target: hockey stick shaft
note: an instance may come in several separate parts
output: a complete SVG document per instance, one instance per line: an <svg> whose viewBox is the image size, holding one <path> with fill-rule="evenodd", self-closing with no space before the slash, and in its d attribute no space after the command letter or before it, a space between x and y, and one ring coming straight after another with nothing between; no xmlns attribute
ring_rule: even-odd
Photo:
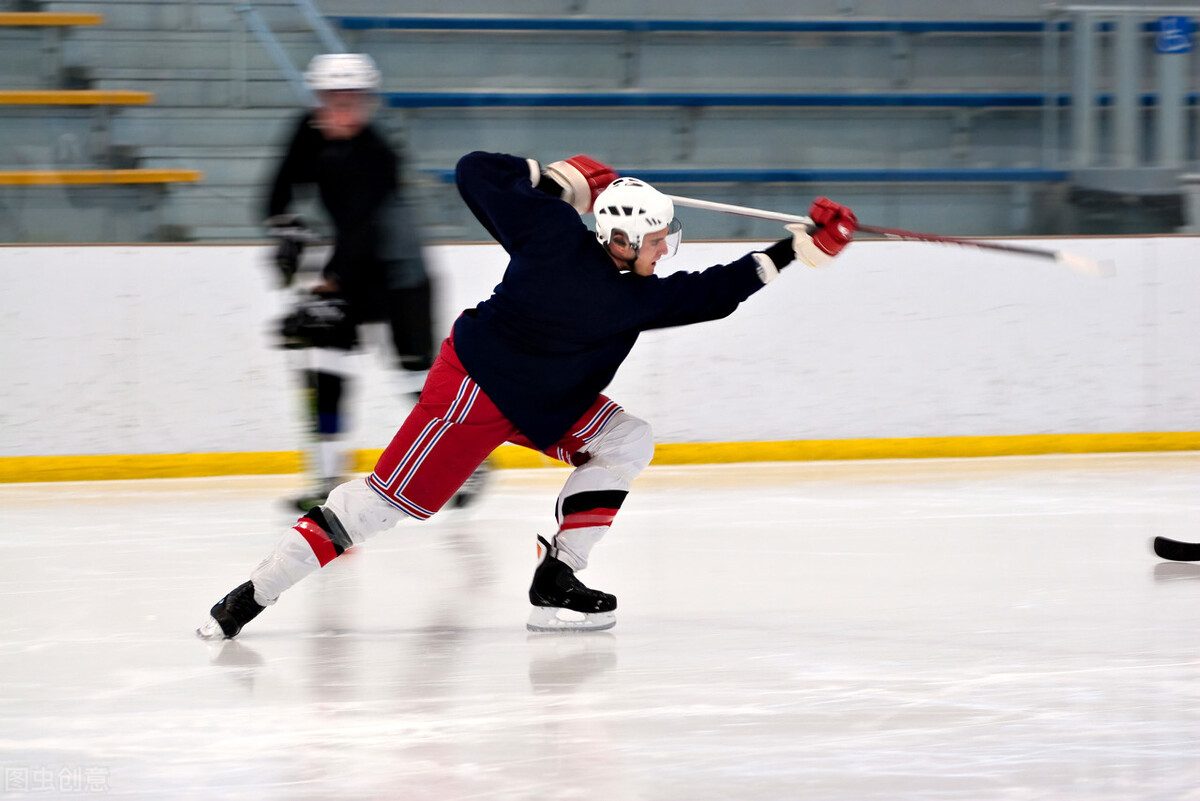
<svg viewBox="0 0 1200 801"><path fill-rule="evenodd" d="M893 239L950 244L1030 256L1052 260L1076 271L1093 276L1104 275L1108 271L1096 262L1070 253L1034 247L938 235L870 225L858 224L857 231L876 234ZM808 217L674 195L667 195L676 205L792 224L812 225L812 220Z"/></svg>
<svg viewBox="0 0 1200 801"><path fill-rule="evenodd" d="M1033 247L999 244L869 225L859 224L857 230L866 233L871 233L899 239L959 244L990 249L995 249L1037 256L1051 259L1055 258L1055 251ZM683 206L793 224L813 225L809 217L746 207L673 195L667 195L673 202Z"/></svg>
<svg viewBox="0 0 1200 801"><path fill-rule="evenodd" d="M1200 543L1180 541L1157 535L1153 541L1154 552L1161 558L1176 561L1200 561Z"/></svg>
<svg viewBox="0 0 1200 801"><path fill-rule="evenodd" d="M812 225L812 220L808 217L741 206L674 195L667 195L676 205L779 222Z"/></svg>

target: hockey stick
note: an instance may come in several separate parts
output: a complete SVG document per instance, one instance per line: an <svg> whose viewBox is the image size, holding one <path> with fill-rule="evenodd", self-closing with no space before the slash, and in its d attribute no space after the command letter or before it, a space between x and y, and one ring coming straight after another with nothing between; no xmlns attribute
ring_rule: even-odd
<svg viewBox="0 0 1200 801"><path fill-rule="evenodd" d="M866 233L877 234L891 239L950 244L985 249L1049 259L1078 273L1092 277L1105 277L1112 274L1112 267L1067 251L1059 251L1026 246L982 241L859 224L857 230ZM773 221L811 225L813 221L807 217L673 195L667 195L677 205Z"/></svg>
<svg viewBox="0 0 1200 801"><path fill-rule="evenodd" d="M1200 561L1200 543L1196 543L1180 541L1161 536L1156 536L1153 541L1153 549L1156 555L1164 559L1175 561Z"/></svg>

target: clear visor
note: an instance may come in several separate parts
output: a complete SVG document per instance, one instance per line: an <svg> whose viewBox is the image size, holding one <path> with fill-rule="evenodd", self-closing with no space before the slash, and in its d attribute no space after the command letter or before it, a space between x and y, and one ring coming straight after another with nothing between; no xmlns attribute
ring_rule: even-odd
<svg viewBox="0 0 1200 801"><path fill-rule="evenodd" d="M681 243L682 235L682 225L678 218L673 218L668 227L667 236L665 241L668 249L667 253L663 258L670 258L675 255Z"/></svg>

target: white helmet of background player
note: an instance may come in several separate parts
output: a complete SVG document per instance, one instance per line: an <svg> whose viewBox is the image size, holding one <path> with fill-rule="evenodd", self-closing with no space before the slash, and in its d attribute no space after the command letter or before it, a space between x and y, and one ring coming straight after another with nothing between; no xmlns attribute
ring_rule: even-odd
<svg viewBox="0 0 1200 801"><path fill-rule="evenodd" d="M305 84L315 93L317 102L314 112L313 124L327 140L349 140L359 135L369 123L379 105L380 72L371 57L361 54L340 53L319 55L313 58L305 75Z"/></svg>
<svg viewBox="0 0 1200 801"><path fill-rule="evenodd" d="M622 177L614 181L598 195L592 209L596 219L596 235L600 243L607 246L612 242L614 233L620 232L636 252L640 247L645 235L668 228L668 251L666 259L675 254L681 239L681 225L674 215L674 205L669 197L643 181L630 177Z"/></svg>
<svg viewBox="0 0 1200 801"><path fill-rule="evenodd" d="M380 88L381 75L375 63L368 55L351 53L317 55L311 61L304 75L306 86L315 92L348 91L374 92Z"/></svg>

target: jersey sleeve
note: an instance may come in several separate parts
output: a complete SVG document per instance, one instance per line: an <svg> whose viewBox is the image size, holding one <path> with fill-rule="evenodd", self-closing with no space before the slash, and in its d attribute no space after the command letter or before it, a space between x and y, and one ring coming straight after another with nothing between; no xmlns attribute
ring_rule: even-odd
<svg viewBox="0 0 1200 801"><path fill-rule="evenodd" d="M306 113L300 118L283 156L276 169L267 198L266 218L287 212L293 198L293 186L298 185L315 183L317 179L315 160L321 135L312 126L312 113Z"/></svg>
<svg viewBox="0 0 1200 801"><path fill-rule="evenodd" d="M511 256L521 255L538 259L552 258L564 248L577 241L580 233L586 227L578 214L568 203L535 188L529 160L506 154L475 152L460 158L456 170L456 183L461 196L476 218Z"/></svg>
<svg viewBox="0 0 1200 801"><path fill-rule="evenodd" d="M643 323L642 330L673 327L723 318L733 313L742 302L764 286L752 253L728 264L714 266L700 272L679 272L661 277L654 277L647 287L652 312L648 320Z"/></svg>

